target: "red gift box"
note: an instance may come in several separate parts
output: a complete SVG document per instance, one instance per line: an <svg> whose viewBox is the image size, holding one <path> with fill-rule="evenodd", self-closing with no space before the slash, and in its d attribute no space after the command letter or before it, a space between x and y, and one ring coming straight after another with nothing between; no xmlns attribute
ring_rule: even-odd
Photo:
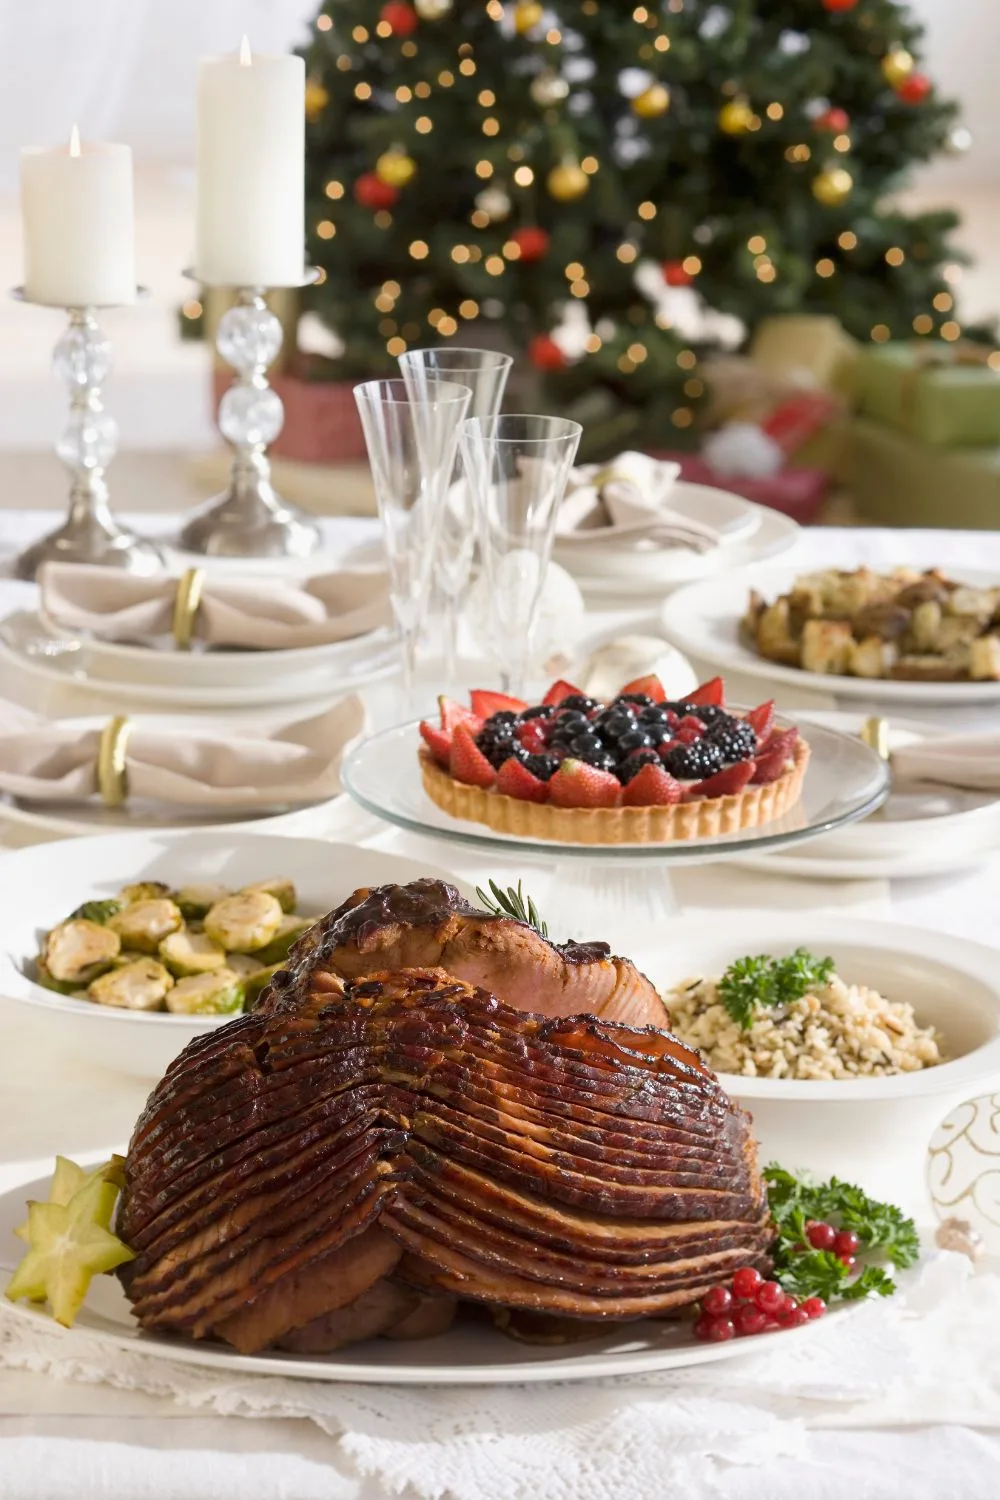
<svg viewBox="0 0 1000 1500"><path fill-rule="evenodd" d="M720 474L697 454L674 451L661 451L653 456L678 462L681 466L681 479L690 483L703 484L740 495L750 501L775 509L802 524L808 524L816 520L830 484L830 475L824 470L813 468L786 468L771 477L760 479Z"/></svg>
<svg viewBox="0 0 1000 1500"><path fill-rule="evenodd" d="M285 369L269 378L269 382L284 404L284 422L281 432L269 448L271 454L310 464L347 464L365 462L367 453L354 394L354 382L311 381ZM215 370L213 374L215 408L234 377L228 370Z"/></svg>

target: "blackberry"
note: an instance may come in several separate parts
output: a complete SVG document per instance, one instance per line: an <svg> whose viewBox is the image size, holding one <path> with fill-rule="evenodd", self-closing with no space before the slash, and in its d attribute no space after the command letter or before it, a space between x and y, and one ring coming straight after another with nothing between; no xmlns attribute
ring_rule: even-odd
<svg viewBox="0 0 1000 1500"><path fill-rule="evenodd" d="M756 735L751 725L744 720L730 718L710 726L707 732L709 740L719 747L726 763L745 761L756 752Z"/></svg>
<svg viewBox="0 0 1000 1500"><path fill-rule="evenodd" d="M679 745L664 753L661 758L665 769L676 778L683 780L703 780L723 767L723 755L718 745L707 738L702 738L689 745Z"/></svg>
<svg viewBox="0 0 1000 1500"><path fill-rule="evenodd" d="M542 754L534 754L527 756L523 763L530 773L543 782L547 782L559 767L560 758L554 755Z"/></svg>
<svg viewBox="0 0 1000 1500"><path fill-rule="evenodd" d="M600 706L597 700L582 694L576 694L563 699L558 706L560 711L575 710L588 714L594 709Z"/></svg>
<svg viewBox="0 0 1000 1500"><path fill-rule="evenodd" d="M506 719L495 723L496 716L488 720L476 738L477 745L481 752L496 769L512 754L516 754L523 749L515 737L514 714L508 714Z"/></svg>
<svg viewBox="0 0 1000 1500"><path fill-rule="evenodd" d="M707 728L723 720L727 720L732 717L722 708L716 705L700 704L682 704L683 713L689 714L699 719Z"/></svg>
<svg viewBox="0 0 1000 1500"><path fill-rule="evenodd" d="M529 708L521 712L518 716L518 720L522 722L534 719L548 719L554 717L556 711L553 705L540 704Z"/></svg>
<svg viewBox="0 0 1000 1500"><path fill-rule="evenodd" d="M518 715L512 711L506 710L501 710L493 714L485 721L484 728L505 725L512 727L517 721Z"/></svg>
<svg viewBox="0 0 1000 1500"><path fill-rule="evenodd" d="M660 758L654 750L639 750L630 755L617 769L616 773L623 786L628 784L643 766L647 764L660 764Z"/></svg>
<svg viewBox="0 0 1000 1500"><path fill-rule="evenodd" d="M651 696L644 694L624 694L618 696L614 701L614 705L623 704L635 705L640 708L648 708L654 706L654 701Z"/></svg>
<svg viewBox="0 0 1000 1500"><path fill-rule="evenodd" d="M641 727L637 726L618 739L618 748L620 752L627 754L628 752L653 746L655 742L654 736Z"/></svg>

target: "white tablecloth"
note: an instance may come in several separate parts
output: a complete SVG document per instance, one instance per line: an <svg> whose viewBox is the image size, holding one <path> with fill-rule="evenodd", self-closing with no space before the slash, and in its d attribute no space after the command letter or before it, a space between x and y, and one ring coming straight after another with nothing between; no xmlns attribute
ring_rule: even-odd
<svg viewBox="0 0 1000 1500"><path fill-rule="evenodd" d="M305 1421L192 1417L155 1398L0 1370L0 1497L9 1500L242 1500L247 1491L266 1500L374 1500L391 1492L376 1482L359 1478L332 1439ZM941 1424L868 1426L857 1416L847 1428L811 1430L804 1456L724 1469L708 1493L730 1500L897 1500L995 1500L1000 1493L1000 1431L991 1416L975 1426L958 1424L941 1391ZM55 1150L104 1151L123 1144L146 1094L143 1084L111 1073L81 1075L70 1058L50 1052L13 1006L0 1001L0 1032L4 1047L4 1084L0 1096L0 1189L47 1169ZM941 879L819 883L760 876L715 865L687 871L676 882L685 910L736 907L828 908L910 922L1000 943L996 920L1000 854L981 870ZM802 566L859 564L990 568L1000 576L1000 534L825 529L805 532L789 561ZM498 867L385 828L344 804L325 833L425 857L478 880ZM0 514L0 556L19 546L46 523L45 516ZM337 547L370 535L370 522L328 522L328 538ZM31 701L31 687L8 673L0 692ZM592 616L595 629L628 618L618 610ZM0 615L14 602L14 586L0 582ZM971 726L997 718L979 711L960 717ZM60 703L62 713L84 712L79 702ZM482 1500L507 1500L500 1488ZM380 718L386 713L384 698L374 704Z"/></svg>

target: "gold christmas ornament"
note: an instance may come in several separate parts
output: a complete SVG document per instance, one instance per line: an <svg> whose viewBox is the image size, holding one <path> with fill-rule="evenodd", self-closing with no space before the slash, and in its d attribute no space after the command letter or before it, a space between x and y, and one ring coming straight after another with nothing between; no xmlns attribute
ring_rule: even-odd
<svg viewBox="0 0 1000 1500"><path fill-rule="evenodd" d="M453 5L452 0L413 0L415 10L420 19L433 22L442 19L452 11Z"/></svg>
<svg viewBox="0 0 1000 1500"><path fill-rule="evenodd" d="M542 21L544 14L544 7L533 0L520 0L513 8L513 20L515 28L518 34L523 35L535 28Z"/></svg>
<svg viewBox="0 0 1000 1500"><path fill-rule="evenodd" d="M475 198L475 206L480 212L484 213L493 221L501 221L507 218L511 210L511 199L503 189L498 187L493 187L482 190Z"/></svg>
<svg viewBox="0 0 1000 1500"><path fill-rule="evenodd" d="M826 169L815 177L812 183L812 191L815 198L826 206L838 206L846 200L855 184L851 175L845 168L837 167Z"/></svg>
<svg viewBox="0 0 1000 1500"><path fill-rule="evenodd" d="M737 97L727 102L719 111L718 122L721 130L726 134L736 136L747 132L754 117L754 112L747 99L743 97Z"/></svg>
<svg viewBox="0 0 1000 1500"><path fill-rule="evenodd" d="M544 107L548 107L556 104L567 98L569 91L569 85L566 79L553 71L546 71L534 79L530 87L531 94L536 103Z"/></svg>
<svg viewBox="0 0 1000 1500"><path fill-rule="evenodd" d="M550 171L546 179L548 191L553 198L560 202L570 202L580 198L586 194L589 188L589 178L580 165L574 160L566 160Z"/></svg>
<svg viewBox="0 0 1000 1500"><path fill-rule="evenodd" d="M316 122L328 103L330 98L328 90L318 81L310 78L306 80L304 95L304 106L306 119L311 123Z"/></svg>
<svg viewBox="0 0 1000 1500"><path fill-rule="evenodd" d="M894 48L882 58L881 69L884 77L891 87L896 88L907 79L914 67L914 60L911 54L903 48Z"/></svg>
<svg viewBox="0 0 1000 1500"><path fill-rule="evenodd" d="M670 103L670 93L666 86L660 83L654 83L632 100L632 108L639 117L645 119L652 119L660 117L668 110Z"/></svg>
<svg viewBox="0 0 1000 1500"><path fill-rule="evenodd" d="M376 174L381 182L396 189L401 189L407 186L416 173L416 162L402 150L394 149L381 154L376 163Z"/></svg>

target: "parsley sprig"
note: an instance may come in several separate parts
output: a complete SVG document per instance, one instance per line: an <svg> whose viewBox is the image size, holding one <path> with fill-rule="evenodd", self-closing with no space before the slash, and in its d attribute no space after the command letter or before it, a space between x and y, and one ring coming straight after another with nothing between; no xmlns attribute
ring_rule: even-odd
<svg viewBox="0 0 1000 1500"><path fill-rule="evenodd" d="M767 955L747 956L737 960L725 971L717 986L719 998L730 1016L745 1030L751 1027L757 1009L787 1005L804 996L810 989L828 984L834 973L834 961L829 957L818 959L803 948L799 948L789 955L780 959Z"/></svg>
<svg viewBox="0 0 1000 1500"><path fill-rule="evenodd" d="M901 1270L915 1263L920 1251L915 1223L897 1207L870 1198L863 1190L835 1177L824 1183L809 1184L772 1163L764 1169L771 1215L779 1234L773 1253L775 1277L786 1291L801 1299L818 1295L828 1302L834 1299L857 1300L872 1294L888 1296L896 1290L891 1273L879 1264L868 1264L856 1276L831 1252L809 1248L805 1224L812 1219L832 1223L838 1228L853 1230L858 1236L862 1252L877 1255Z"/></svg>

